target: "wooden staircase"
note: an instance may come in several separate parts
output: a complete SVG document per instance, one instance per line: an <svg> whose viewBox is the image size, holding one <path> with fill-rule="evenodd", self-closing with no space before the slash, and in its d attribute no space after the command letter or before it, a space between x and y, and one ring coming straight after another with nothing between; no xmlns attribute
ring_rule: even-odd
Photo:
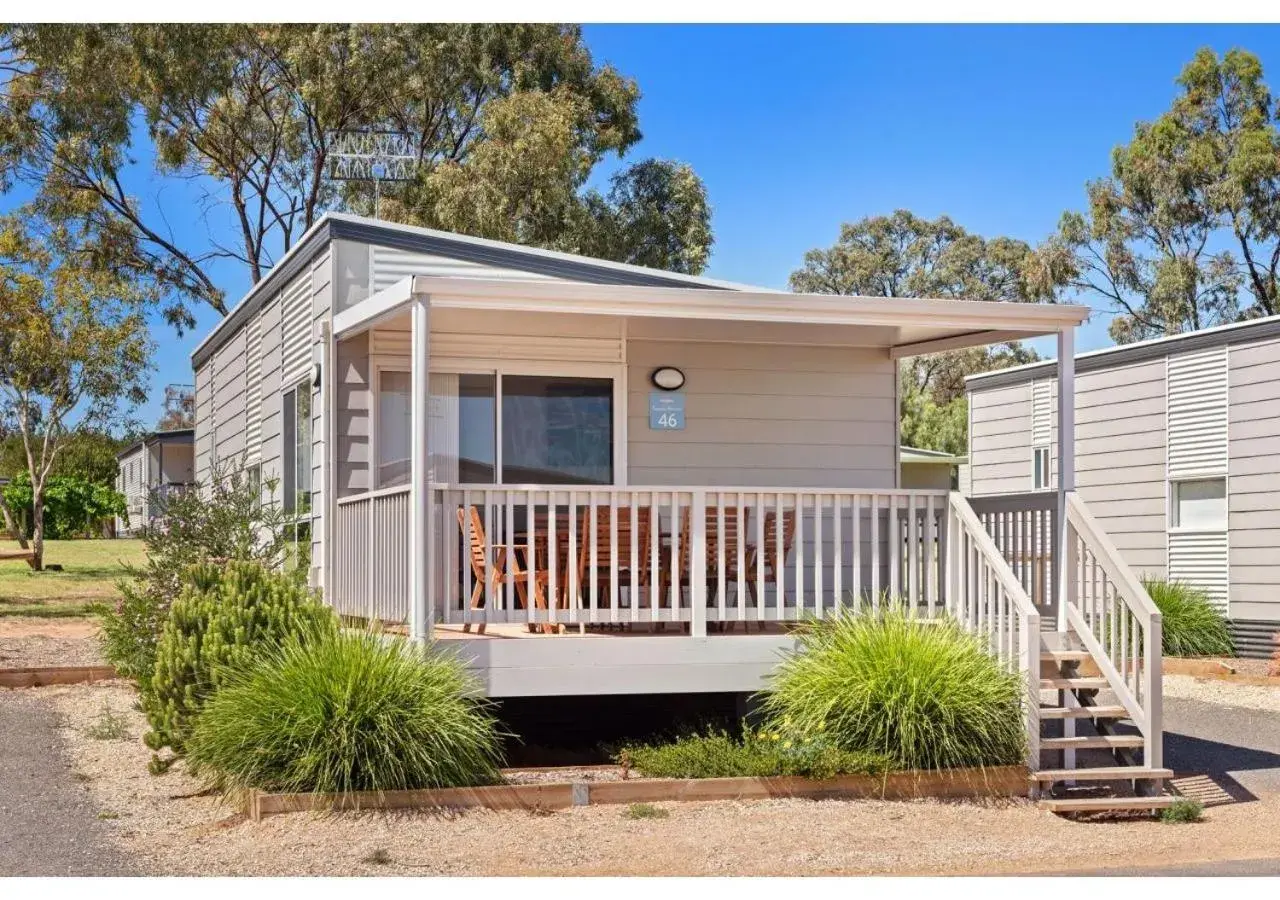
<svg viewBox="0 0 1280 900"><path fill-rule="evenodd" d="M1088 650L1075 645L1068 634L1045 634L1046 644L1055 638L1061 647L1044 646L1041 651L1040 693L1055 692L1056 703L1040 705L1042 759L1055 757L1060 766L1039 769L1031 774L1032 795L1041 807L1059 813L1155 812L1171 805L1175 798L1164 793L1164 782L1173 776L1172 770L1147 766L1141 757L1144 740L1130 721L1128 709L1114 701L1097 702L1111 687ZM1086 765L1077 765L1077 752L1091 756Z"/></svg>

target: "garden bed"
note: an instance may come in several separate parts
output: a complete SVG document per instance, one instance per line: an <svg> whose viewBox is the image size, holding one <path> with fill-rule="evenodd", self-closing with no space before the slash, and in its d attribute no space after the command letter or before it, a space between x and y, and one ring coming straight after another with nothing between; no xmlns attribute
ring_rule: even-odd
<svg viewBox="0 0 1280 900"><path fill-rule="evenodd" d="M631 778L623 780L568 781L450 789L328 794L250 792L245 803L245 813L253 820L286 812L458 808L549 810L600 804L627 804L641 802L751 800L766 799L990 799L1023 796L1027 790L1027 770L1019 765L993 768L895 772L884 775L849 775L821 781L792 776L694 779Z"/></svg>

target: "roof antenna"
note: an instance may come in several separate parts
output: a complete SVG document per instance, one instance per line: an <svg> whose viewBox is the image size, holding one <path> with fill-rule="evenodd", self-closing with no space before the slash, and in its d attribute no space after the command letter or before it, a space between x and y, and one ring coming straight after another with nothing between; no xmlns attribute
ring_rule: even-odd
<svg viewBox="0 0 1280 900"><path fill-rule="evenodd" d="M380 186L382 182L407 182L414 178L420 163L412 137L406 133L371 131L348 131L331 132L332 148L328 156L328 178L333 181L372 182L374 186L374 218L380 218Z"/></svg>

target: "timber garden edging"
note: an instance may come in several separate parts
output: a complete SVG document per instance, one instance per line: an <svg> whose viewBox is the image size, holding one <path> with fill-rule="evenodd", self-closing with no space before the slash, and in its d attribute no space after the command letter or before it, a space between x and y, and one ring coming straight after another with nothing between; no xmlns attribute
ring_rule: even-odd
<svg viewBox="0 0 1280 900"><path fill-rule="evenodd" d="M637 802L740 800L780 798L831 799L976 799L1025 797L1028 789L1028 771L1023 765L931 771L903 771L879 775L849 775L827 780L814 780L796 776L698 779L659 779L639 778L620 781L574 782L340 794L248 792L244 811L255 822L269 815L292 812L451 808L551 810L596 804L627 804Z"/></svg>
<svg viewBox="0 0 1280 900"><path fill-rule="evenodd" d="M115 679L119 677L114 667L106 665L91 666L47 667L24 667L0 668L0 688L21 688L88 683Z"/></svg>

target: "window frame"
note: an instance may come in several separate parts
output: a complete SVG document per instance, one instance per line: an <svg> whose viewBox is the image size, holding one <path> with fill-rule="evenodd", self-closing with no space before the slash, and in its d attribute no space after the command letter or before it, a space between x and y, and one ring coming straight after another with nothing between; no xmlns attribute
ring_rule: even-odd
<svg viewBox="0 0 1280 900"><path fill-rule="evenodd" d="M626 365L572 362L510 362L494 360L450 359L430 362L430 374L491 375L496 377L495 468L498 478L503 470L502 447L502 380L504 376L523 376L610 379L612 384L613 483L597 487L624 487L628 485L627 382L627 369ZM411 374L410 360L400 357L370 356L370 406L369 491L378 490L379 437L381 426L378 398L383 370ZM507 486L506 482L497 480L492 487Z"/></svg>
<svg viewBox="0 0 1280 900"><path fill-rule="evenodd" d="M1053 489L1052 466L1052 455L1050 445L1039 445L1032 448L1032 461L1033 491L1048 491ZM1039 461L1042 453L1044 461L1043 468L1043 483L1037 478Z"/></svg>
<svg viewBox="0 0 1280 900"><path fill-rule="evenodd" d="M1226 533L1229 529L1229 480L1227 474L1218 473L1189 474L1167 479L1167 529L1169 533L1189 534L1193 533L1212 534ZM1222 520L1220 525L1181 525L1179 501L1179 489L1183 484L1218 481L1222 486Z"/></svg>
<svg viewBox="0 0 1280 900"><path fill-rule="evenodd" d="M281 509L295 523L305 519L309 521L316 514L312 496L314 492L310 471L314 465L309 468L306 487L307 507L299 513L298 506L297 432L298 396L305 391L308 395L309 411L307 431L309 445L314 443L314 389L309 377L296 383L282 392L281 413L282 417L281 428L282 451L281 456ZM308 457L311 462L311 451L308 447Z"/></svg>

